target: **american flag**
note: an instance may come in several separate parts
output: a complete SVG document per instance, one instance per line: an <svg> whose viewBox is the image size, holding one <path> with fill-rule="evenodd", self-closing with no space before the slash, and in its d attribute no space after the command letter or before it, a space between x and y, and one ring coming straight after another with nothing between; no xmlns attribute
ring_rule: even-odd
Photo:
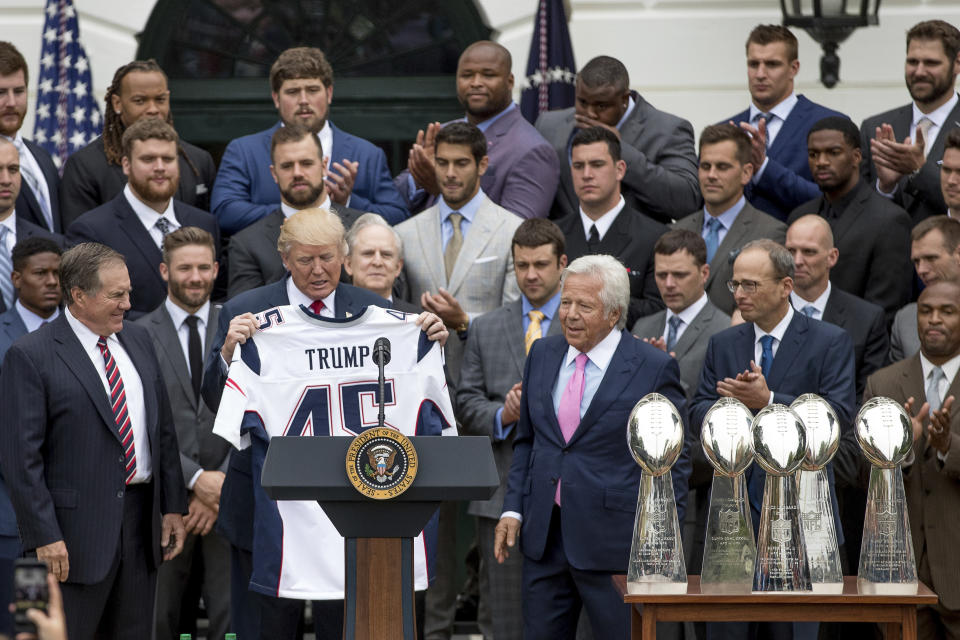
<svg viewBox="0 0 960 640"><path fill-rule="evenodd" d="M33 139L50 152L57 167L61 169L68 156L100 135L102 122L100 110L92 92L91 73L87 56L80 42L78 21L73 0L46 0L34 132Z"/></svg>
<svg viewBox="0 0 960 640"><path fill-rule="evenodd" d="M575 94L574 85L576 70L571 41L562 0L539 0L525 78L520 79L521 95L521 113L532 124L543 111L566 108L574 105Z"/></svg>

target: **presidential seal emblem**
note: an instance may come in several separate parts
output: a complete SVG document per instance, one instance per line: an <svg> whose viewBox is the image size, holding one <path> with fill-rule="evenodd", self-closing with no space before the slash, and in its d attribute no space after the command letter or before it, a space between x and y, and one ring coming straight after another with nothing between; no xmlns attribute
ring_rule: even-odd
<svg viewBox="0 0 960 640"><path fill-rule="evenodd" d="M403 434L393 428L381 427L366 430L356 437L349 446L346 458L346 471L351 484L361 493L368 497L379 500L391 499L405 492L411 485L416 476L418 465L417 453L411 441Z"/></svg>

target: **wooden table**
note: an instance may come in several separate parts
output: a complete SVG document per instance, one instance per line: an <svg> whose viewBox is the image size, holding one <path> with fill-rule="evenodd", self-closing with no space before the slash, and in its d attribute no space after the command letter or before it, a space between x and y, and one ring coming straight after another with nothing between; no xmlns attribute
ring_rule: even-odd
<svg viewBox="0 0 960 640"><path fill-rule="evenodd" d="M916 606L926 604L935 604L939 597L925 585L920 584L916 595L862 595L858 593L856 576L845 576L843 594L781 593L739 594L701 594L699 575L688 576L687 592L683 594L648 594L626 595L626 576L618 575L613 578L616 589L631 606L631 640L656 640L656 621L805 621L872 622L885 624L885 640L915 640L917 632L916 619Z"/></svg>

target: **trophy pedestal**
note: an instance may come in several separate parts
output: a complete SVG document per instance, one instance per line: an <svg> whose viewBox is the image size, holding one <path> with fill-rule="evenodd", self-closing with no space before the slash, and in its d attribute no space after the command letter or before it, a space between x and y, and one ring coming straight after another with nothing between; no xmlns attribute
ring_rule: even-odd
<svg viewBox="0 0 960 640"><path fill-rule="evenodd" d="M839 554L827 473L823 468L814 471L800 470L797 477L799 485L799 504L806 554L814 593L843 593L843 578Z"/></svg>
<svg viewBox="0 0 960 640"><path fill-rule="evenodd" d="M776 476L766 473L753 586L753 592L777 592L812 591L809 567L806 555L799 509L797 484L793 474Z"/></svg>
<svg viewBox="0 0 960 640"><path fill-rule="evenodd" d="M870 476L858 574L858 587L861 593L900 595L915 594L919 585L902 475L900 467L884 468L873 466Z"/></svg>
<svg viewBox="0 0 960 640"><path fill-rule="evenodd" d="M701 593L751 593L756 552L749 502L743 473L732 477L720 475L715 473L713 477L701 576Z"/></svg>
<svg viewBox="0 0 960 640"><path fill-rule="evenodd" d="M641 479L627 578L627 592L632 594L651 593L686 593L687 579L671 473L652 476L644 472Z"/></svg>

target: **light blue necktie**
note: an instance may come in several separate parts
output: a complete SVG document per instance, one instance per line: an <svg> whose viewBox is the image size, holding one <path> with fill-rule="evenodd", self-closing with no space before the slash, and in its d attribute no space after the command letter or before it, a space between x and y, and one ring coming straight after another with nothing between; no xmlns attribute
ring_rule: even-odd
<svg viewBox="0 0 960 640"><path fill-rule="evenodd" d="M811 318L815 318L815 314L817 310L815 306L811 304L807 304L800 311L805 315Z"/></svg>
<svg viewBox="0 0 960 640"><path fill-rule="evenodd" d="M15 296L15 290L11 280L12 268L12 264L11 255L7 248L7 236L10 230L6 225L0 225L0 294L7 309L12 308Z"/></svg>
<svg viewBox="0 0 960 640"><path fill-rule="evenodd" d="M764 378L769 378L770 370L771 370L774 356L772 350L774 338L772 335L763 335L760 339L762 350L760 364Z"/></svg>
<svg viewBox="0 0 960 640"><path fill-rule="evenodd" d="M707 263L711 262L717 250L719 243L719 231L723 224L716 218L711 217L706 221L707 232L704 238L707 250Z"/></svg>
<svg viewBox="0 0 960 640"><path fill-rule="evenodd" d="M677 341L677 336L678 330L683 321L679 316L673 315L668 322L669 326L666 344L667 352L673 351Z"/></svg>
<svg viewBox="0 0 960 640"><path fill-rule="evenodd" d="M761 118L764 119L767 127L767 131L765 139L765 146L769 149L770 143L769 127L771 123L776 117L774 113L769 113L759 112L755 117L754 121L759 127L759 121Z"/></svg>
<svg viewBox="0 0 960 640"><path fill-rule="evenodd" d="M942 368L938 366L933 369L930 375L930 381L926 389L926 396L930 412L932 412L939 409L942 403L939 387L941 380L945 379L945 374Z"/></svg>

